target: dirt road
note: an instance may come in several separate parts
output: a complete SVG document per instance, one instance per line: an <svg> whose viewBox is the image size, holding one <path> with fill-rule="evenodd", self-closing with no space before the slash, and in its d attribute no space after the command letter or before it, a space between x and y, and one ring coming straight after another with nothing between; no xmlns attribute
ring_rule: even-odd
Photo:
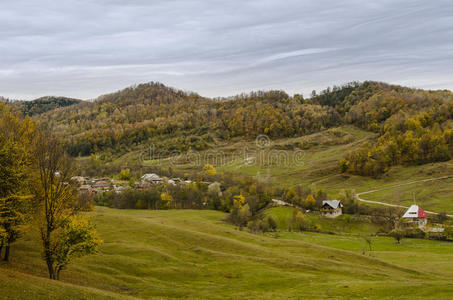
<svg viewBox="0 0 453 300"><path fill-rule="evenodd" d="M435 178L431 178L420 180L418 180L391 186L358 193L356 195L357 200L362 202L381 205L385 206L394 207L406 208L407 209L409 207L405 206L376 201L366 200L360 197L360 196L380 191L385 190L391 189L399 187L418 183L427 182L444 179L453 178L453 174L448 176L444 176ZM426 213L431 214L438 214L438 213L430 211L425 211ZM453 215L448 215L449 217L453 217Z"/></svg>

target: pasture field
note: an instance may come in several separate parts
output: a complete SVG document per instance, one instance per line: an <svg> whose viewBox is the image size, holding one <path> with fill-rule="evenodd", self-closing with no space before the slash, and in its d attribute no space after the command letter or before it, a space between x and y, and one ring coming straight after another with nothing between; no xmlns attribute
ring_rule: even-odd
<svg viewBox="0 0 453 300"><path fill-rule="evenodd" d="M7 295L6 299L21 299L26 298L45 299L65 298L76 299L157 298L219 299L223 298L276 299L306 298L361 299L450 299L453 294L453 243L413 239L403 239L401 246L388 237L372 237L372 251L368 251L366 242L352 230L351 234L335 235L316 233L279 232L262 235L249 233L246 229L240 230L224 222L226 214L216 211L176 210L160 211L138 210L117 210L98 206L92 214L100 235L104 241L98 254L78 260L62 273L62 282L47 281L45 266L40 257L39 243L34 235L23 237L12 249L11 264L0 263L0 295Z"/></svg>

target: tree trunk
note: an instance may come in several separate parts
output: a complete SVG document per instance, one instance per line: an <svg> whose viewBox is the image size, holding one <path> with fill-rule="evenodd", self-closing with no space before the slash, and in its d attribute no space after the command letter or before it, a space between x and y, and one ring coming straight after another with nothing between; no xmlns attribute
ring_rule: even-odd
<svg viewBox="0 0 453 300"><path fill-rule="evenodd" d="M42 235L45 257L46 264L48 268L49 278L51 279L55 279L54 262L52 256L52 254L50 248L50 239L48 238L49 234L46 236Z"/></svg>
<svg viewBox="0 0 453 300"><path fill-rule="evenodd" d="M3 260L8 262L9 261L10 251L10 244L8 243L5 247L5 251L4 258Z"/></svg>
<svg viewBox="0 0 453 300"><path fill-rule="evenodd" d="M58 268L56 272L56 280L59 280L60 278L60 273L63 268L61 266L59 267Z"/></svg>
<svg viewBox="0 0 453 300"><path fill-rule="evenodd" d="M0 244L0 256L1 258L2 250L4 245L4 241L2 240Z"/></svg>
<svg viewBox="0 0 453 300"><path fill-rule="evenodd" d="M47 268L48 266L49 278L52 279L56 279L55 273L53 268L53 264L51 260L47 258L46 257Z"/></svg>

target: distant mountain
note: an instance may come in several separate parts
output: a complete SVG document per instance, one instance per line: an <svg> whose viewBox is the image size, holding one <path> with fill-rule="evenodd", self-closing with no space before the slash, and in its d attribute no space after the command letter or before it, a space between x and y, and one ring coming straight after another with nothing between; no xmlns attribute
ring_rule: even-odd
<svg viewBox="0 0 453 300"><path fill-rule="evenodd" d="M61 107L65 107L77 104L83 102L82 100L64 97L47 96L43 97L30 101L18 101L12 102L24 115L33 116L40 115L44 113Z"/></svg>

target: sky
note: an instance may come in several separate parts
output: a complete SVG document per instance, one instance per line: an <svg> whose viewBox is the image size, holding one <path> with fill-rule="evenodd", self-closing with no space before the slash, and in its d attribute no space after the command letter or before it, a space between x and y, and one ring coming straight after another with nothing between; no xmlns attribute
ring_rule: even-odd
<svg viewBox="0 0 453 300"><path fill-rule="evenodd" d="M157 81L169 86L211 97L229 96L244 92L276 89L308 96L313 89L320 90L330 86L354 81L375 80L415 87L431 89L453 89L453 1L447 0L420 1L380 0L369 1L357 0L259 0L255 1L237 0L222 1L212 0L58 0L0 0L0 95L13 99L31 99L46 95L65 96L84 99L93 99L102 94L116 91L134 84Z"/></svg>

